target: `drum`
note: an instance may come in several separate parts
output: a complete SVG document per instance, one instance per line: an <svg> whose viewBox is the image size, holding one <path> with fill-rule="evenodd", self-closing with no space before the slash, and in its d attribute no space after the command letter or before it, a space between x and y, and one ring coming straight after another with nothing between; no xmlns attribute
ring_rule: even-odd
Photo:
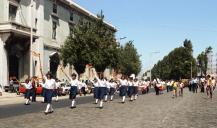
<svg viewBox="0 0 217 128"><path fill-rule="evenodd" d="M42 87L37 87L36 94L42 94L42 89L43 91Z"/></svg>
<svg viewBox="0 0 217 128"><path fill-rule="evenodd" d="M21 86L19 86L19 92L21 93L25 93L26 91L25 87Z"/></svg>

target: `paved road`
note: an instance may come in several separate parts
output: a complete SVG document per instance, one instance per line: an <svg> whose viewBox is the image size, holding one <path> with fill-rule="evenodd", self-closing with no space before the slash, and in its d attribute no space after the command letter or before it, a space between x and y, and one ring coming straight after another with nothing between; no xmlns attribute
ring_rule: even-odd
<svg viewBox="0 0 217 128"><path fill-rule="evenodd" d="M119 103L120 100L116 99L112 102L105 103L105 108L101 110L91 103L89 97L85 97L79 100L80 104L79 104L77 109L72 110L68 108L71 103L63 100L55 105L56 111L51 115L44 116L43 111L45 106L37 103L29 107L41 108L36 111L32 111L26 106L21 105L15 111L27 110L27 112L13 115L5 116L3 111L8 110L6 109L10 106L6 107L0 108L0 115L4 115L0 120L0 128L27 128L31 127L38 128L69 128L73 127L78 128L141 128L217 128L217 99L214 98L217 97L216 93L213 100L208 99L205 94L197 93L199 94L192 94L186 90L184 97L180 97L176 99L171 99L171 93L164 94L160 96L156 96L152 93L153 94L144 95L140 96L138 100L134 102L128 102L124 104ZM62 103L66 106L57 106Z"/></svg>

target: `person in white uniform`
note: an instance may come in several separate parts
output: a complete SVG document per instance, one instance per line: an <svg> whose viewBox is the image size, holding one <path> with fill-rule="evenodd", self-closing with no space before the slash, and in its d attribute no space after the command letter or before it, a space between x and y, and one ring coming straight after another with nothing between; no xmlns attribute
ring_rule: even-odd
<svg viewBox="0 0 217 128"><path fill-rule="evenodd" d="M26 90L25 95L24 95L26 100L25 105L30 105L30 98L31 94L32 84L30 80L31 79L27 79L26 78L25 83L19 83L24 86Z"/></svg>
<svg viewBox="0 0 217 128"><path fill-rule="evenodd" d="M122 101L123 105L125 102L127 91L127 86L128 82L126 78L123 76L122 76L120 80L119 78L120 86L119 88L120 94L119 94L121 98L122 96Z"/></svg>
<svg viewBox="0 0 217 128"><path fill-rule="evenodd" d="M54 111L53 107L52 106L52 98L54 94L54 90L56 87L56 82L52 77L52 75L49 71L45 77L44 75L45 85L46 90L45 93L45 103L47 103L47 106L45 112L44 111L45 115L46 115L50 113L53 113Z"/></svg>
<svg viewBox="0 0 217 128"><path fill-rule="evenodd" d="M71 109L76 108L76 98L78 90L79 83L77 75L74 73L71 75L70 81L71 87L70 92L69 99L72 100Z"/></svg>
<svg viewBox="0 0 217 128"><path fill-rule="evenodd" d="M95 73L95 78L97 79L98 85L99 86L97 92L96 91L97 97L96 95L97 98L100 102L99 108L102 109L103 109L103 101L104 97L106 94L106 92L105 92L107 88L106 85L106 81L101 74L100 79Z"/></svg>
<svg viewBox="0 0 217 128"><path fill-rule="evenodd" d="M112 78L109 83L110 88L109 93L110 97L110 101L113 101L113 98L116 91L117 85L117 84Z"/></svg>
<svg viewBox="0 0 217 128"><path fill-rule="evenodd" d="M137 100L138 94L138 88L140 83L137 78L135 78L133 84L133 92L134 100Z"/></svg>

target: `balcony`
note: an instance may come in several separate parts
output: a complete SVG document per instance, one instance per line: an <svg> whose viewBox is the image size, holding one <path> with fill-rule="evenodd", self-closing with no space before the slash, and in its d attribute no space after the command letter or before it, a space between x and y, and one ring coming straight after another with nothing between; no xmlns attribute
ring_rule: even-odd
<svg viewBox="0 0 217 128"><path fill-rule="evenodd" d="M30 37L31 32L31 28L27 26L22 25L18 23L12 22L6 22L4 23L0 23L0 33L11 33L22 36L26 36ZM36 31L38 30L34 29L33 30L33 39L39 38L38 37L36 34Z"/></svg>

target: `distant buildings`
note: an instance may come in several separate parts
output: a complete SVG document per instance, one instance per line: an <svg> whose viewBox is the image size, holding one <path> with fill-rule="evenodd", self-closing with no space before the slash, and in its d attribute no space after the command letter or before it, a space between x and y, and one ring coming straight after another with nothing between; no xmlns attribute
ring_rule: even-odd
<svg viewBox="0 0 217 128"><path fill-rule="evenodd" d="M208 54L208 66L207 64L208 68L207 66L208 70L207 68L207 74L211 74L209 75L217 77L217 53L211 52L212 53Z"/></svg>

